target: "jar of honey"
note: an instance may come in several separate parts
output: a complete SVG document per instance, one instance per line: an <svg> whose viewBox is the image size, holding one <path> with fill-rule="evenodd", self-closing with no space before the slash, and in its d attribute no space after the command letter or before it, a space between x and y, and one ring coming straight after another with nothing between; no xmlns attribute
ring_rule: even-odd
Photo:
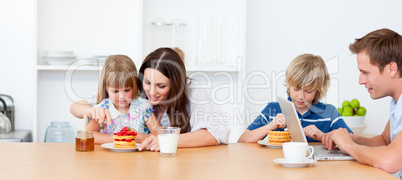
<svg viewBox="0 0 402 180"><path fill-rule="evenodd" d="M84 132L80 130L76 132L78 133L77 134L75 139L76 145L76 151L84 151L82 152L90 151L94 151L94 139L93 132L91 131L85 131L85 133L82 133ZM82 135L86 134L85 135L85 136Z"/></svg>

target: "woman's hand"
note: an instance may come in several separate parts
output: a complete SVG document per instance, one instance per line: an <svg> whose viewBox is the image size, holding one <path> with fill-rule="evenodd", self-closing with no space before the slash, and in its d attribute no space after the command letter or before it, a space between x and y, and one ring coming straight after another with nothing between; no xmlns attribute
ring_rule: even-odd
<svg viewBox="0 0 402 180"><path fill-rule="evenodd" d="M271 128L273 130L279 128L279 127L283 129L283 127L284 129L286 125L285 118L284 114L280 113L278 113L274 119L268 124Z"/></svg>
<svg viewBox="0 0 402 180"><path fill-rule="evenodd" d="M110 125L112 125L111 116L109 110L105 109L101 107L93 107L90 112L90 117L100 124L103 124L106 119L108 121L106 122Z"/></svg>
<svg viewBox="0 0 402 180"><path fill-rule="evenodd" d="M322 141L322 139L324 135L325 134L314 125L310 125L308 126L303 128L305 135L316 140L321 141Z"/></svg>
<svg viewBox="0 0 402 180"><path fill-rule="evenodd" d="M158 140L157 136L151 135L150 136L142 141L139 147L139 151L142 151L143 149L153 151L160 151Z"/></svg>

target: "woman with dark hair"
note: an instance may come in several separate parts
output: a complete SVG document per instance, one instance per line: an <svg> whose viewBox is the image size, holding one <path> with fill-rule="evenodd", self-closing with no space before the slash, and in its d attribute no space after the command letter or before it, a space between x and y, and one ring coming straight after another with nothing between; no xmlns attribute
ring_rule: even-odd
<svg viewBox="0 0 402 180"><path fill-rule="evenodd" d="M215 106L210 102L209 97L205 91L196 87L196 82L187 78L184 64L178 53L170 48L159 48L148 55L144 60L139 72L139 79L143 82L138 85L143 88L143 93L153 106L153 111L158 121L162 127L181 127L181 133L179 139L178 147L197 147L227 144L230 131L229 127L219 122L212 122L211 117L220 117L221 113L220 108ZM94 114L94 118L101 122L106 119L109 121L107 114L103 109L96 109L96 112L91 112L91 108L92 102L82 100L75 103L71 106L71 113L80 119L84 113L90 114ZM159 146L156 136L148 135L149 137L142 141L139 150L146 149L154 151L159 151Z"/></svg>
<svg viewBox="0 0 402 180"><path fill-rule="evenodd" d="M142 87L149 101L154 107L154 112L162 127L181 127L181 132L178 147L194 147L227 144L230 131L228 127L221 124L213 125L212 120L207 118L214 113L220 116L221 112L219 107L213 107L210 102L200 102L203 101L209 101L209 97L207 96L206 92L195 88L196 85L194 81L187 78L184 63L177 52L170 48L159 48L148 55L144 60L139 72L139 79L142 80ZM157 138L152 136L142 142L140 149L145 148L152 150L158 150Z"/></svg>

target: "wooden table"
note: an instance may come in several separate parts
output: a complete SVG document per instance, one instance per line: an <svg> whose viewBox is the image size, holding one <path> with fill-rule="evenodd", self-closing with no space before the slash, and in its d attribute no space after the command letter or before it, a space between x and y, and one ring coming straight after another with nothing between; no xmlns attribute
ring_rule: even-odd
<svg viewBox="0 0 402 180"><path fill-rule="evenodd" d="M161 157L159 152L149 152L151 151L122 153L112 152L99 146L95 146L95 151L89 152L75 152L75 144L69 143L0 143L0 179L67 179L71 180L78 179L107 179L111 180L118 179L199 179L207 180L212 179L267 179L278 180L287 179L291 180L306 179L335 179L339 180L354 179L394 179L396 178L376 168L360 164L355 161L318 161L314 167L296 168L286 168L272 161L277 158L283 158L282 149L271 149L256 143L238 144L237 143L226 145L211 147L179 149L176 157Z"/></svg>

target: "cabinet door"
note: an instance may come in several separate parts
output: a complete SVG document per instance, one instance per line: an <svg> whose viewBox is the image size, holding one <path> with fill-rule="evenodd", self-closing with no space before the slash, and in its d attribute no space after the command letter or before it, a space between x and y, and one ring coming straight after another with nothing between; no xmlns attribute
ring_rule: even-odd
<svg viewBox="0 0 402 180"><path fill-rule="evenodd" d="M44 52L48 50L67 51L73 51L78 59L101 55L124 54L132 58L136 65L140 66L142 55L142 0L117 0L113 1L105 0L38 0L37 11L37 29L38 59L37 64L42 65L42 56ZM47 126L53 121L68 121L75 131L82 129L82 121L72 116L69 110L70 106L73 102L90 96L96 93L100 71L100 69L95 67L87 68L69 68L75 70L72 74L66 71L68 66L44 66L37 66L37 81L36 85L37 91L35 95L37 103L34 110L38 113L34 121L33 136L35 142L43 142Z"/></svg>

